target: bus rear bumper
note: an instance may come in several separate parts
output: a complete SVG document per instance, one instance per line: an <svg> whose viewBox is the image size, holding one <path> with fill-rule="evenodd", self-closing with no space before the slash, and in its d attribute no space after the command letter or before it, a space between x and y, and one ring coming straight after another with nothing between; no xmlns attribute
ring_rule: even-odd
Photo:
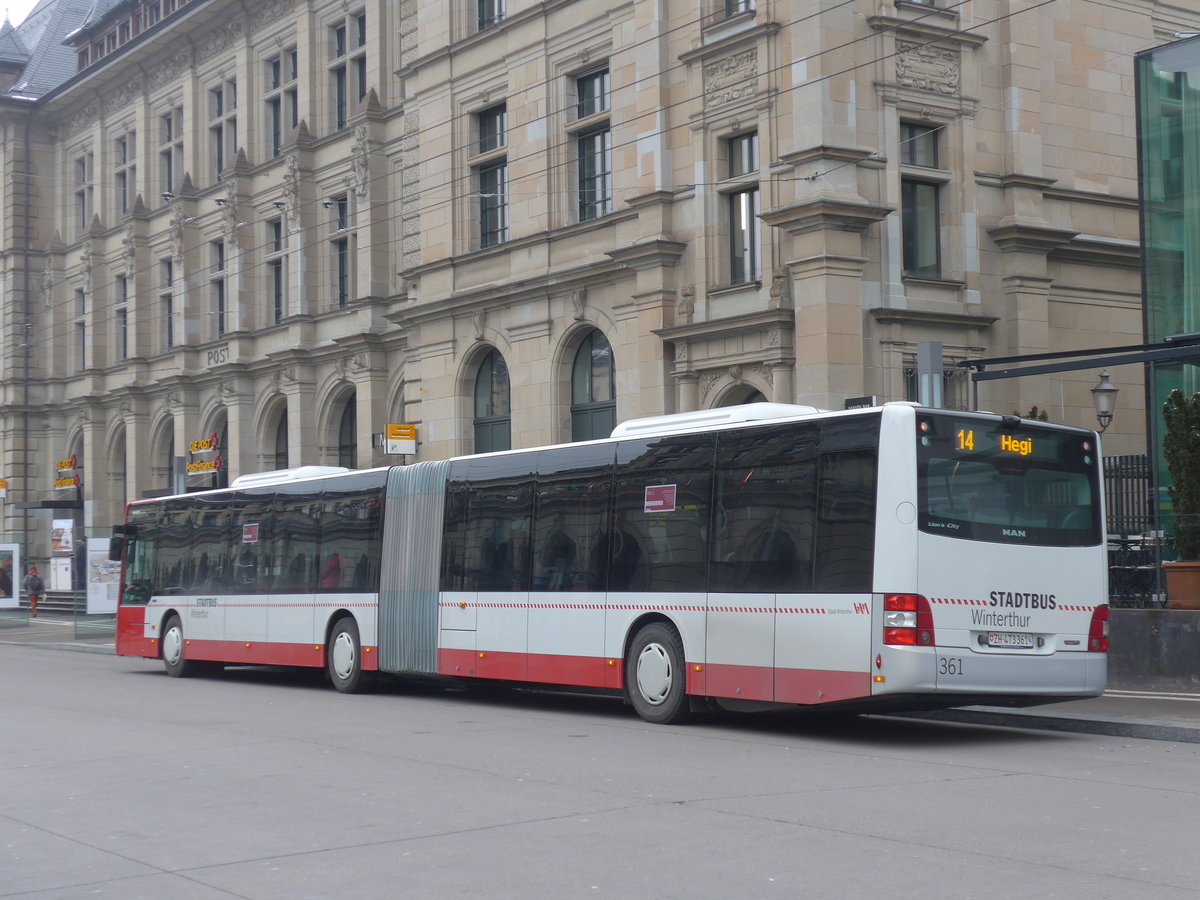
<svg viewBox="0 0 1200 900"><path fill-rule="evenodd" d="M1017 698L1028 698L1030 703L1049 702L1060 699L1076 699L1098 696L1104 692L1107 679L1107 655L1102 653L1060 651L1042 655L1011 653L976 653L961 647L889 648L878 654L879 661L872 687L872 697L925 691L949 699L957 696L975 698L991 695L1007 697L1010 703Z"/></svg>

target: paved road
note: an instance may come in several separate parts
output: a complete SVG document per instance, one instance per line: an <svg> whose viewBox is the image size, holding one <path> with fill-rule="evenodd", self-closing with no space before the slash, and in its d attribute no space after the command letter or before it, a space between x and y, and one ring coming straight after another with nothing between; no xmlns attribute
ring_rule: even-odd
<svg viewBox="0 0 1200 900"><path fill-rule="evenodd" d="M374 696L342 697L307 675L240 669L214 679L169 680L155 662L27 646L0 645L0 723L0 898L300 898L395 897L890 898L971 897L1195 898L1200 872L1195 835L1200 785L1200 745L881 718L834 723L796 718L733 717L675 729L645 725L614 700L499 691L456 693L425 685L392 685Z"/></svg>

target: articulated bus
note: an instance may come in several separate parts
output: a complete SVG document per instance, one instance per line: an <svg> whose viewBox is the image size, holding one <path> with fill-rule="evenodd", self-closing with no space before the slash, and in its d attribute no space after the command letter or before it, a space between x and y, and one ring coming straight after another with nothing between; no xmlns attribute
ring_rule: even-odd
<svg viewBox="0 0 1200 900"><path fill-rule="evenodd" d="M113 542L123 561L116 652L162 660L170 676L237 663L323 667L338 691L363 691L380 672L601 689L621 694L650 723L675 723L704 708L807 707L851 712L933 708L983 703L1021 706L1100 695L1105 687L1108 617L1100 458L1096 433L1017 418L889 403L873 409L831 412L776 403L626 421L608 439L367 470L300 469L242 477L231 488L132 502Z"/></svg>

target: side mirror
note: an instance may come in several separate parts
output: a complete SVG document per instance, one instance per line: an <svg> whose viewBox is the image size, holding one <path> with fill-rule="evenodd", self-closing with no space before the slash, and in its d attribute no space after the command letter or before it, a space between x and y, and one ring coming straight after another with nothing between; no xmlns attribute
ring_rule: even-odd
<svg viewBox="0 0 1200 900"><path fill-rule="evenodd" d="M125 541L124 535L114 535L110 540L108 557L110 561L120 561L122 558Z"/></svg>

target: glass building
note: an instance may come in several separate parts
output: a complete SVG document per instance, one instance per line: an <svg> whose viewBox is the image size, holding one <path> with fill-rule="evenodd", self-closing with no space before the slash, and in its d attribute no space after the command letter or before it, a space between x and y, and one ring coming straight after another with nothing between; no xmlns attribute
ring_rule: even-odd
<svg viewBox="0 0 1200 900"><path fill-rule="evenodd" d="M1200 333L1200 35L1143 52L1136 57L1139 177L1142 225L1144 318L1145 342L1160 343L1172 335ZM1200 391L1200 357L1182 362L1160 362L1147 373L1147 431L1151 446L1161 447L1162 405L1169 391L1179 387L1189 394ZM1171 507L1166 494L1167 469L1159 462L1159 506L1166 523L1170 521Z"/></svg>

